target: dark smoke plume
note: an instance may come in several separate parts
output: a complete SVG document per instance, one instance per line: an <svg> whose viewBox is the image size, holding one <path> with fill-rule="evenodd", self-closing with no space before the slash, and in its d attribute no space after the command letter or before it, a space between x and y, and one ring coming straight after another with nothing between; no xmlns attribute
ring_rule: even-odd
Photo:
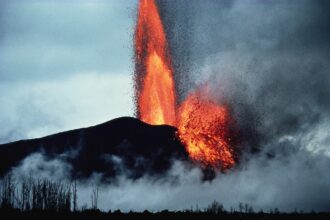
<svg viewBox="0 0 330 220"><path fill-rule="evenodd" d="M287 210L296 208L329 210L330 176L326 170L330 163L330 124L330 65L328 60L330 53L330 4L326 1L261 1L257 0L245 1L184 1L172 2L158 1L170 42L177 81L181 100L198 85L206 82L211 85L213 93L217 95L219 102L229 103L239 127L242 140L241 146L245 151L242 162L236 170L232 171L243 184L237 190L241 199L265 207L268 200ZM250 178L242 177L249 172L253 173ZM255 184L260 187L250 188ZM270 196L270 191L275 194ZM223 197L229 194L223 193Z"/></svg>

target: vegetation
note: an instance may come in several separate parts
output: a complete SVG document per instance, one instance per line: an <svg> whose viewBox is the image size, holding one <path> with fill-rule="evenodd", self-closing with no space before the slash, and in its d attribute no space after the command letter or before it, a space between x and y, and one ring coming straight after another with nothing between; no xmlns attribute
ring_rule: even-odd
<svg viewBox="0 0 330 220"><path fill-rule="evenodd" d="M76 184L65 184L61 182L52 181L47 179L34 179L30 178L26 179L23 179L20 183L14 180L11 175L7 175L1 182L1 186L0 187L1 191L0 206L2 210L7 209L18 209L22 211L35 210L45 210L59 212L71 211L71 204L73 203L75 210L77 197Z"/></svg>
<svg viewBox="0 0 330 220"><path fill-rule="evenodd" d="M49 179L37 179L27 178L18 183L12 176L9 175L1 180L0 189L0 217L6 217L10 219L24 219L28 218L41 219L111 219L190 219L188 220L199 219L263 219L330 219L330 213L317 213L313 212L307 213L298 212L288 213L282 213L276 208L266 213L262 211L255 212L251 205L240 203L238 205L238 210L231 208L228 212L221 203L214 201L208 206L202 209L198 207L176 212L165 210L153 213L148 211L140 212L133 212L123 213L119 210L106 212L102 212L97 208L99 192L99 186L95 184L92 188L91 197L91 208L89 209L85 206L78 210L77 201L77 182L66 183L48 180Z"/></svg>

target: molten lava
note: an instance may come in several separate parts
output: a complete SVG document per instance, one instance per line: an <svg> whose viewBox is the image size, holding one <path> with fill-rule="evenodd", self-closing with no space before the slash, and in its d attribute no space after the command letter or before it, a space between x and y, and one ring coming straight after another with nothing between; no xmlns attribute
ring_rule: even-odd
<svg viewBox="0 0 330 220"><path fill-rule="evenodd" d="M165 34L161 20L156 6L154 0L141 0L139 6L137 23L135 35L135 50L137 70L138 86L137 93L138 114L141 120L148 123L157 125L162 124L175 125L175 88L170 58L168 54L168 48Z"/></svg>
<svg viewBox="0 0 330 220"><path fill-rule="evenodd" d="M207 92L204 90L199 90L189 95L179 108L178 113L178 133L181 140L186 146L187 151L192 159L201 163L206 166L218 167L224 170L231 167L235 164L233 147L230 144L230 137L231 133L229 129L232 122L229 112L226 106L219 105L212 101Z"/></svg>
<svg viewBox="0 0 330 220"><path fill-rule="evenodd" d="M164 124L175 126L178 128L178 135L184 145L191 158L203 165L221 169L224 170L231 167L235 164L234 153L234 149L230 141L231 135L229 127L232 122L228 108L213 101L204 89L198 90L188 96L177 109L176 104L176 100L175 85L173 75L173 70L171 64L171 59L162 22L156 5L154 0L140 0L139 5L137 23L135 33L135 42L136 80L135 78L137 109L137 114L142 121L155 125Z"/></svg>

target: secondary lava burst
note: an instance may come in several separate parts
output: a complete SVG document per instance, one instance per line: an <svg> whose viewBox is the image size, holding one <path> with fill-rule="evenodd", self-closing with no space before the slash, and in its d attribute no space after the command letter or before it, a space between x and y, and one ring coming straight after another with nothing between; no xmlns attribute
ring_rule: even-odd
<svg viewBox="0 0 330 220"><path fill-rule="evenodd" d="M186 144L187 150L191 158L202 163L203 165L208 166L218 167L224 170L230 168L235 164L234 155L234 150L231 145L231 125L233 122L230 116L228 109L225 105L218 105L211 99L207 87L203 87L188 96L180 106L178 112L178 118L177 125L179 138Z"/></svg>
<svg viewBox="0 0 330 220"><path fill-rule="evenodd" d="M175 126L178 128L178 136L184 145L190 157L195 161L205 166L217 168L225 170L235 165L235 149L231 141L231 132L230 128L233 121L227 106L218 104L214 102L207 90L207 86L200 88L188 95L184 101L180 104L176 103L176 93L170 54L168 45L166 40L166 36L157 6L154 0L139 0L138 15L135 33L135 61L136 65L135 76L135 82L137 109L137 115L144 122L155 125L164 124Z"/></svg>

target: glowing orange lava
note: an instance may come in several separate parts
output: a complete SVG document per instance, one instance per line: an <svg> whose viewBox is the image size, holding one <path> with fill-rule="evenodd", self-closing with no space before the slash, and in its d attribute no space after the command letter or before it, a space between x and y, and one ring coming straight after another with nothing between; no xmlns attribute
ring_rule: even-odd
<svg viewBox="0 0 330 220"><path fill-rule="evenodd" d="M176 109L176 101L175 86L169 50L167 44L166 37L157 7L154 0L139 0L138 16L135 34L136 88L137 116L143 121L153 125L166 124L178 127L178 136L185 146L190 157L201 164L224 170L230 168L235 164L234 153L234 149L231 145L230 139L231 135L229 129L232 122L228 107L218 104L211 99L205 88L198 90L191 94Z"/></svg>
<svg viewBox="0 0 330 220"><path fill-rule="evenodd" d="M230 117L228 109L224 106L217 104L211 100L209 94L204 90L198 90L188 96L178 109L178 132L180 140L186 145L186 149L192 159L196 160L204 165L220 168L224 170L231 167L235 164L233 147L230 144L230 133L229 128L231 125L232 121Z"/></svg>
<svg viewBox="0 0 330 220"><path fill-rule="evenodd" d="M154 0L141 0L139 4L138 17L135 35L135 48L136 62L140 69L139 77L143 76L140 82L140 88L137 95L138 113L141 120L148 123L157 125L162 124L175 125L175 88L171 64L168 51L164 29L156 6Z"/></svg>

